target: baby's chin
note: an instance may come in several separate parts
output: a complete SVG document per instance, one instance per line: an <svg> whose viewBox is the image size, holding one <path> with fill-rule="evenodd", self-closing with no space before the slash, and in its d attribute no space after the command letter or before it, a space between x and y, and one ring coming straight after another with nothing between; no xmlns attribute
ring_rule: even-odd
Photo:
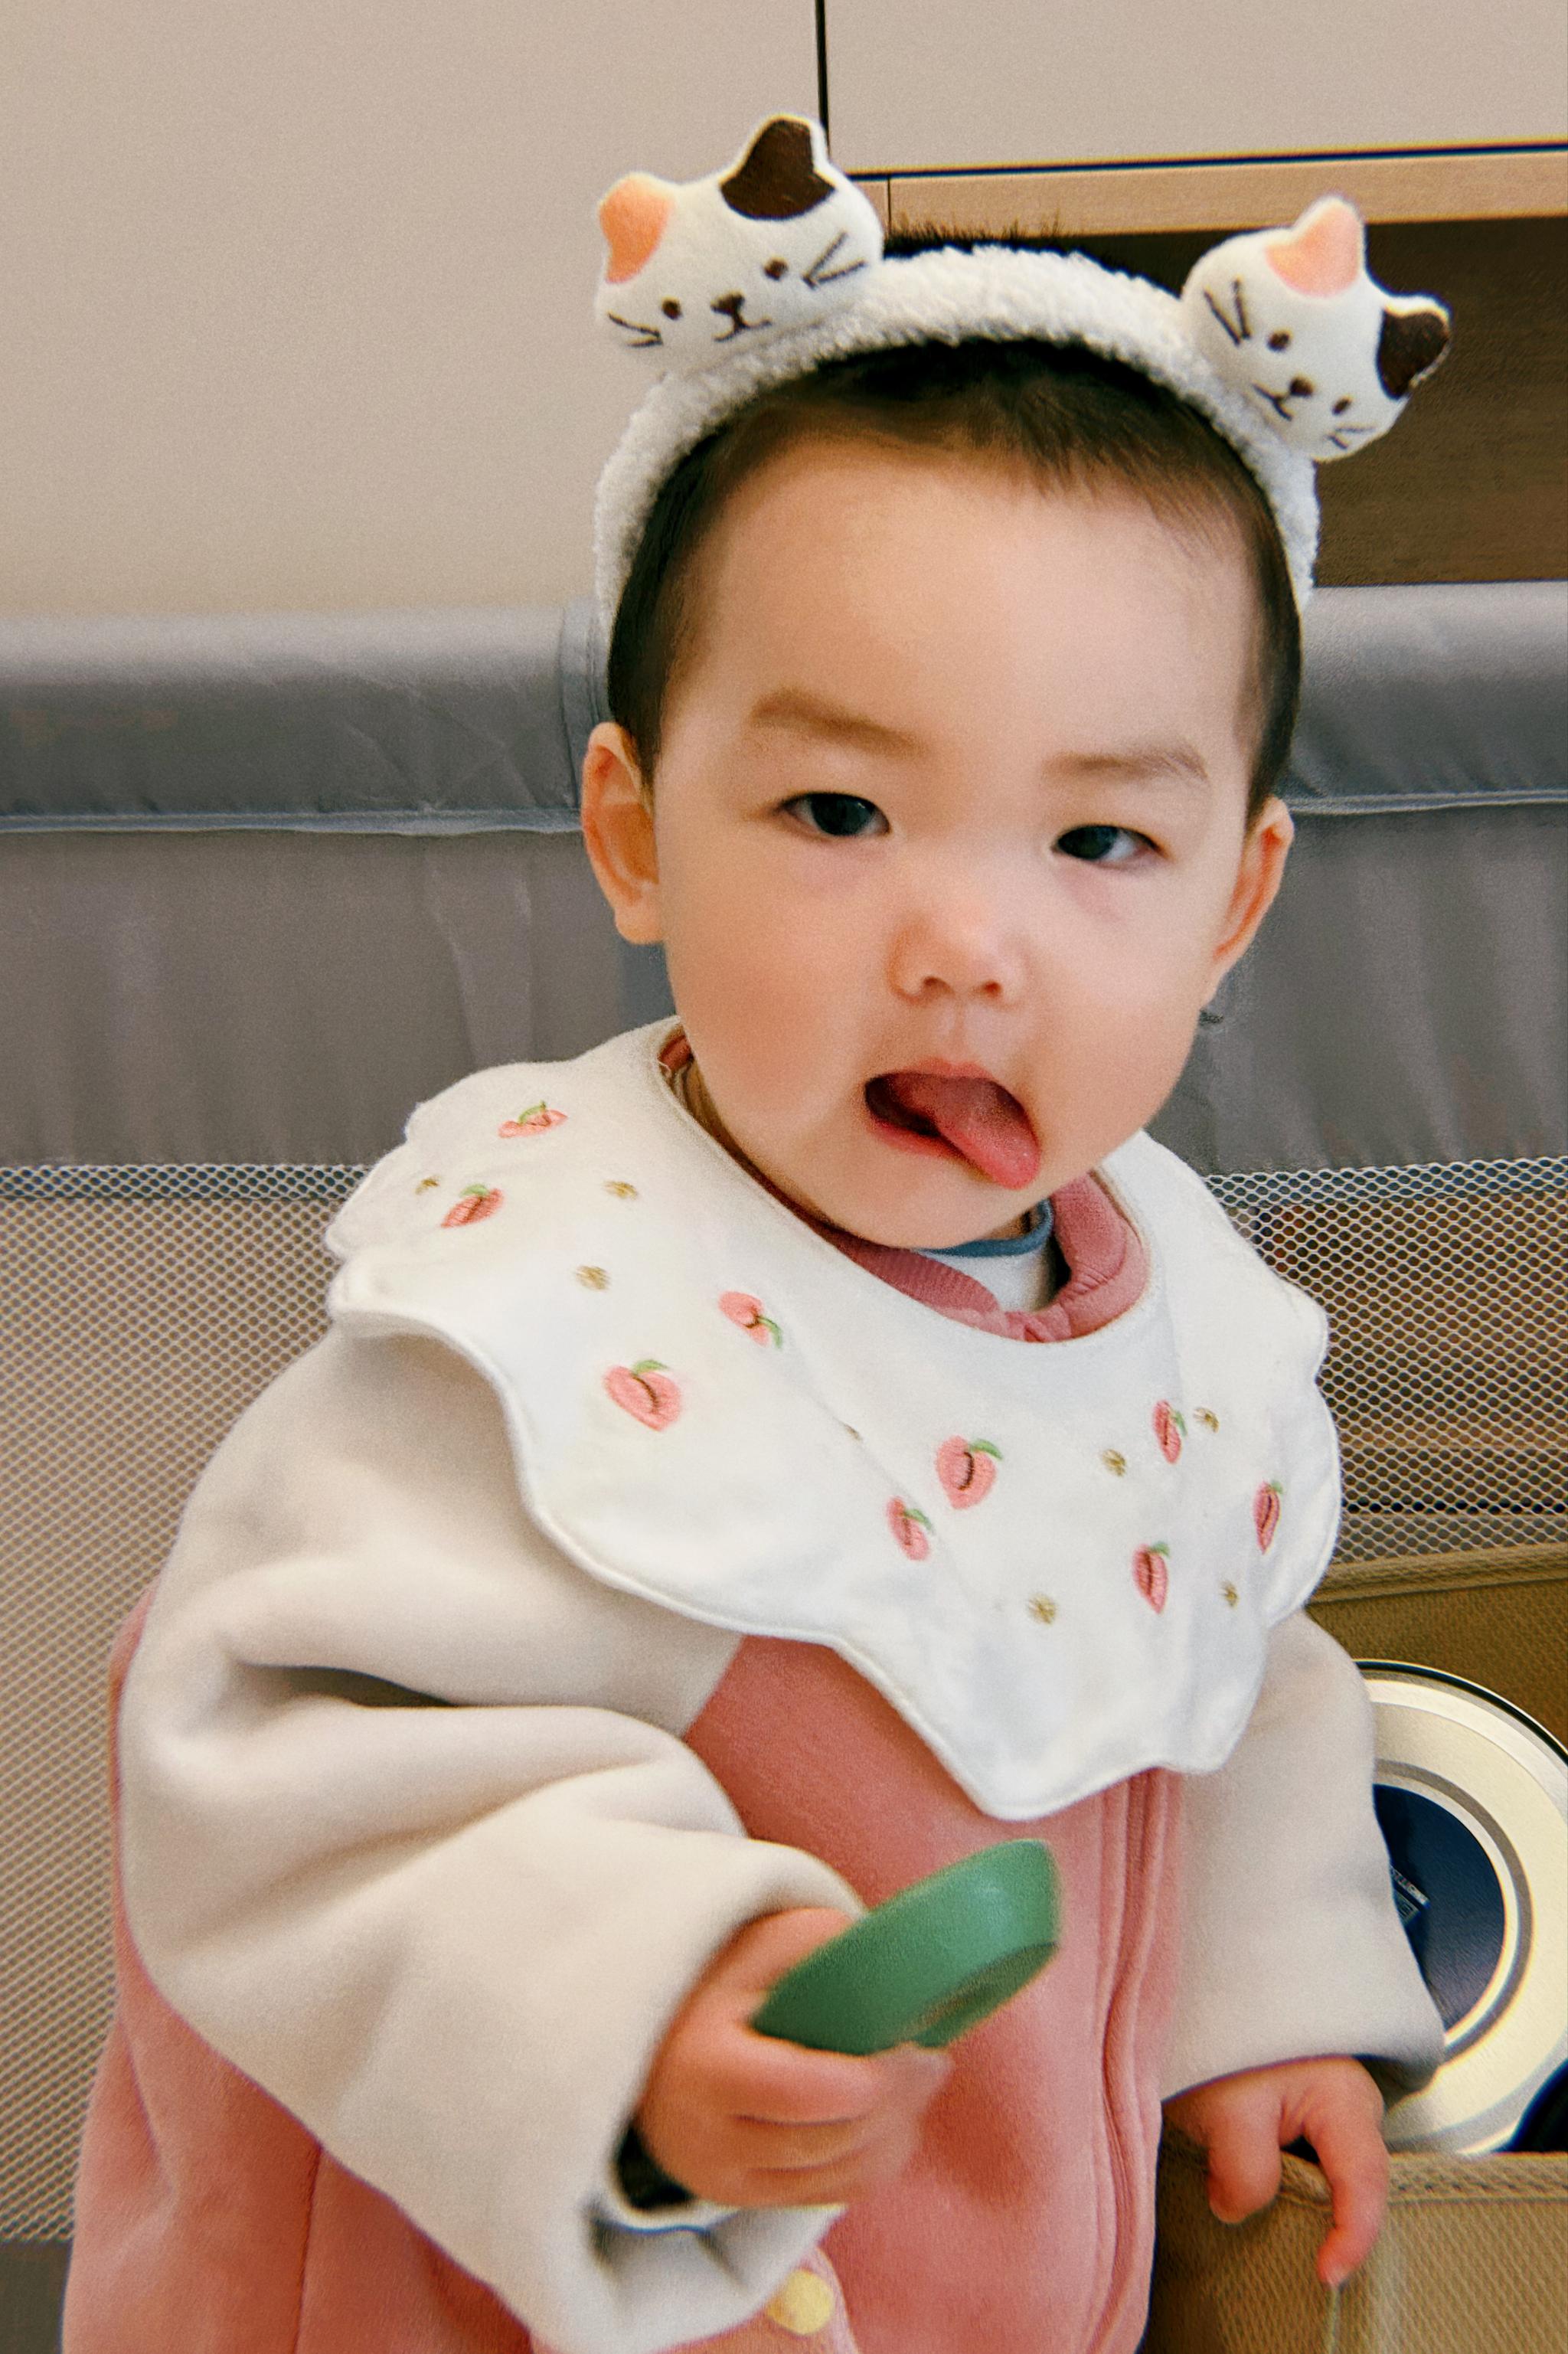
<svg viewBox="0 0 1568 2354"><path fill-rule="evenodd" d="M761 1173L792 1207L863 1241L892 1249L945 1249L1016 1229L1021 1217L1044 1196L1044 1188L1035 1184L1013 1196L959 1164L916 1174L868 1172L848 1166L824 1167L821 1157L796 1169L786 1157Z"/></svg>

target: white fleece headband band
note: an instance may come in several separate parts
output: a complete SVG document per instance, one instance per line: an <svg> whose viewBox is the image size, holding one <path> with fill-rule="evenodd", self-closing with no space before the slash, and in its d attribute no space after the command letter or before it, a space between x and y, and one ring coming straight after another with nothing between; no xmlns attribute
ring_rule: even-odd
<svg viewBox="0 0 1568 2354"><path fill-rule="evenodd" d="M1366 274L1362 220L1340 196L1320 198L1293 226L1231 237L1199 259L1179 296L1076 254L1044 254L996 246L884 258L881 223L867 198L829 162L821 125L803 117L771 116L726 170L683 185L633 173L610 188L598 209L609 252L595 306L600 322L625 345L655 353L664 372L637 409L600 477L596 502L596 579L608 629L660 487L682 457L756 394L836 358L903 345L1027 338L1085 345L1159 380L1202 412L1242 457L1268 497L1280 531L1299 606L1310 596L1319 526L1314 463L1350 453L1386 431L1449 345L1448 313L1430 297L1391 297Z"/></svg>

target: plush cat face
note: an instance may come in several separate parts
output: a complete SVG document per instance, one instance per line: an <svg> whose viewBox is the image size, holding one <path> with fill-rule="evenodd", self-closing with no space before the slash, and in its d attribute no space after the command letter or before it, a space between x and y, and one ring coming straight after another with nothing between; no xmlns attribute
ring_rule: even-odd
<svg viewBox="0 0 1568 2354"><path fill-rule="evenodd" d="M882 227L868 199L830 164L819 124L782 114L764 124L735 164L702 180L677 185L639 172L618 182L600 202L598 214L609 250L595 306L599 318L627 346L658 352L660 366L683 370L705 366L723 353L813 323L851 299L882 255Z"/></svg>
<svg viewBox="0 0 1568 2354"><path fill-rule="evenodd" d="M1362 222L1344 199L1328 196L1310 207L1289 230L1266 230L1231 238L1202 256L1187 280L1181 300L1189 334L1216 371L1257 406L1285 442L1319 461L1349 454L1387 430L1402 411L1408 392L1439 364L1450 342L1447 313L1429 297L1391 297L1365 271Z"/></svg>

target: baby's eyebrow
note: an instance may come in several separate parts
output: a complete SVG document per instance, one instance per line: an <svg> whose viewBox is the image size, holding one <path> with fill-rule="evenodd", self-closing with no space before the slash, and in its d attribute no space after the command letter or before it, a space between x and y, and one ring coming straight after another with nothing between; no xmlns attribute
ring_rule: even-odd
<svg viewBox="0 0 1568 2354"><path fill-rule="evenodd" d="M1192 788L1209 785L1211 779L1207 766L1196 749L1184 741L1064 755L1047 763L1047 773L1072 780L1109 780L1176 784Z"/></svg>
<svg viewBox="0 0 1568 2354"><path fill-rule="evenodd" d="M805 689L781 688L762 696L749 711L747 726L754 729L770 728L854 745L874 751L908 755L920 749L920 739L914 735L873 719Z"/></svg>

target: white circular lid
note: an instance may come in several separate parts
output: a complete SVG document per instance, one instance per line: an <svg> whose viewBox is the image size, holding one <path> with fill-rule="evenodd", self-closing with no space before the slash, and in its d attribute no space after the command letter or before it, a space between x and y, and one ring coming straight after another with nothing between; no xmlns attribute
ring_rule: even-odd
<svg viewBox="0 0 1568 2354"><path fill-rule="evenodd" d="M1497 2149L1510 2142L1533 2094L1568 2057L1568 1755L1543 1727L1493 1692L1440 1670L1399 1662L1360 1661L1376 1716L1374 1799L1391 1860L1396 1903L1445 2026L1445 2057L1429 2084L1390 2105L1384 2129L1391 2148L1433 2148L1458 2154Z"/></svg>

